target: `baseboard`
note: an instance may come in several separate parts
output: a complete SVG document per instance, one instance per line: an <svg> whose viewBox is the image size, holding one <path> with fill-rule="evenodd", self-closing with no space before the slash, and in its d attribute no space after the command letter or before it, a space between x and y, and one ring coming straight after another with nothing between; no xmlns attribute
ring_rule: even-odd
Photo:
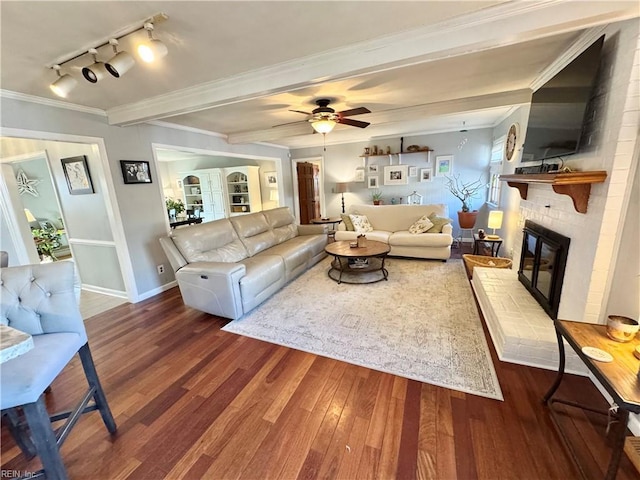
<svg viewBox="0 0 640 480"><path fill-rule="evenodd" d="M111 296L119 298L128 299L127 293L125 292L107 288L86 284L83 283L81 289L90 292L102 294Z"/></svg>
<svg viewBox="0 0 640 480"><path fill-rule="evenodd" d="M178 281L174 280L173 281L151 290L145 292L138 295L137 299L131 303L137 303L141 301L145 300L159 294L176 286Z"/></svg>

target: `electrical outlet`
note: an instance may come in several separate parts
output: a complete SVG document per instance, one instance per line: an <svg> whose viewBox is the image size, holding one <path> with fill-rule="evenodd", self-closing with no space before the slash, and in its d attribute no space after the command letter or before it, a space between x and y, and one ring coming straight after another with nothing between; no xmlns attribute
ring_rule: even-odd
<svg viewBox="0 0 640 480"><path fill-rule="evenodd" d="M165 268L163 264L159 264L161 265L157 265L157 270L158 274L163 274L165 272Z"/></svg>

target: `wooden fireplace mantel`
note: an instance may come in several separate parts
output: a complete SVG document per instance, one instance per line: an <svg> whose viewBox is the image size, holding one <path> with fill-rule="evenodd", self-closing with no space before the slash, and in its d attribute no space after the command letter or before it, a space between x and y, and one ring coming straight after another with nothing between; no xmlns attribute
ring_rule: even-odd
<svg viewBox="0 0 640 480"><path fill-rule="evenodd" d="M592 183L600 183L604 182L607 176L607 171L587 171L585 172L555 173L525 174L516 174L500 175L500 181L506 181L509 186L519 189L521 199L527 199L528 188L529 184L550 184L556 193L571 196L575 210L580 213L586 213Z"/></svg>

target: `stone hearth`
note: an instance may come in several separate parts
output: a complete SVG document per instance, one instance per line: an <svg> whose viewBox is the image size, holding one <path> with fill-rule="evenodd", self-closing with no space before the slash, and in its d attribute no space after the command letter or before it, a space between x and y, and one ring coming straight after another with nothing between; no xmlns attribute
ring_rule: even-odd
<svg viewBox="0 0 640 480"><path fill-rule="evenodd" d="M519 281L515 270L475 267L473 273L472 285L479 303L498 356L502 361L538 367L557 371L559 356L553 321ZM565 341L566 361L566 372L588 375L588 370Z"/></svg>

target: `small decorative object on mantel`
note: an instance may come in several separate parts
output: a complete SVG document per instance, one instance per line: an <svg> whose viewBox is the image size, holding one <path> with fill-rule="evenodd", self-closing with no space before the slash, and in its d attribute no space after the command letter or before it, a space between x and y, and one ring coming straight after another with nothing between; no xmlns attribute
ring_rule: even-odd
<svg viewBox="0 0 640 480"><path fill-rule="evenodd" d="M407 147L407 152L416 152L420 151L420 147L417 145L411 145Z"/></svg>
<svg viewBox="0 0 640 480"><path fill-rule="evenodd" d="M390 155L391 153L391 148L392 147L388 146L386 148L386 154Z"/></svg>

